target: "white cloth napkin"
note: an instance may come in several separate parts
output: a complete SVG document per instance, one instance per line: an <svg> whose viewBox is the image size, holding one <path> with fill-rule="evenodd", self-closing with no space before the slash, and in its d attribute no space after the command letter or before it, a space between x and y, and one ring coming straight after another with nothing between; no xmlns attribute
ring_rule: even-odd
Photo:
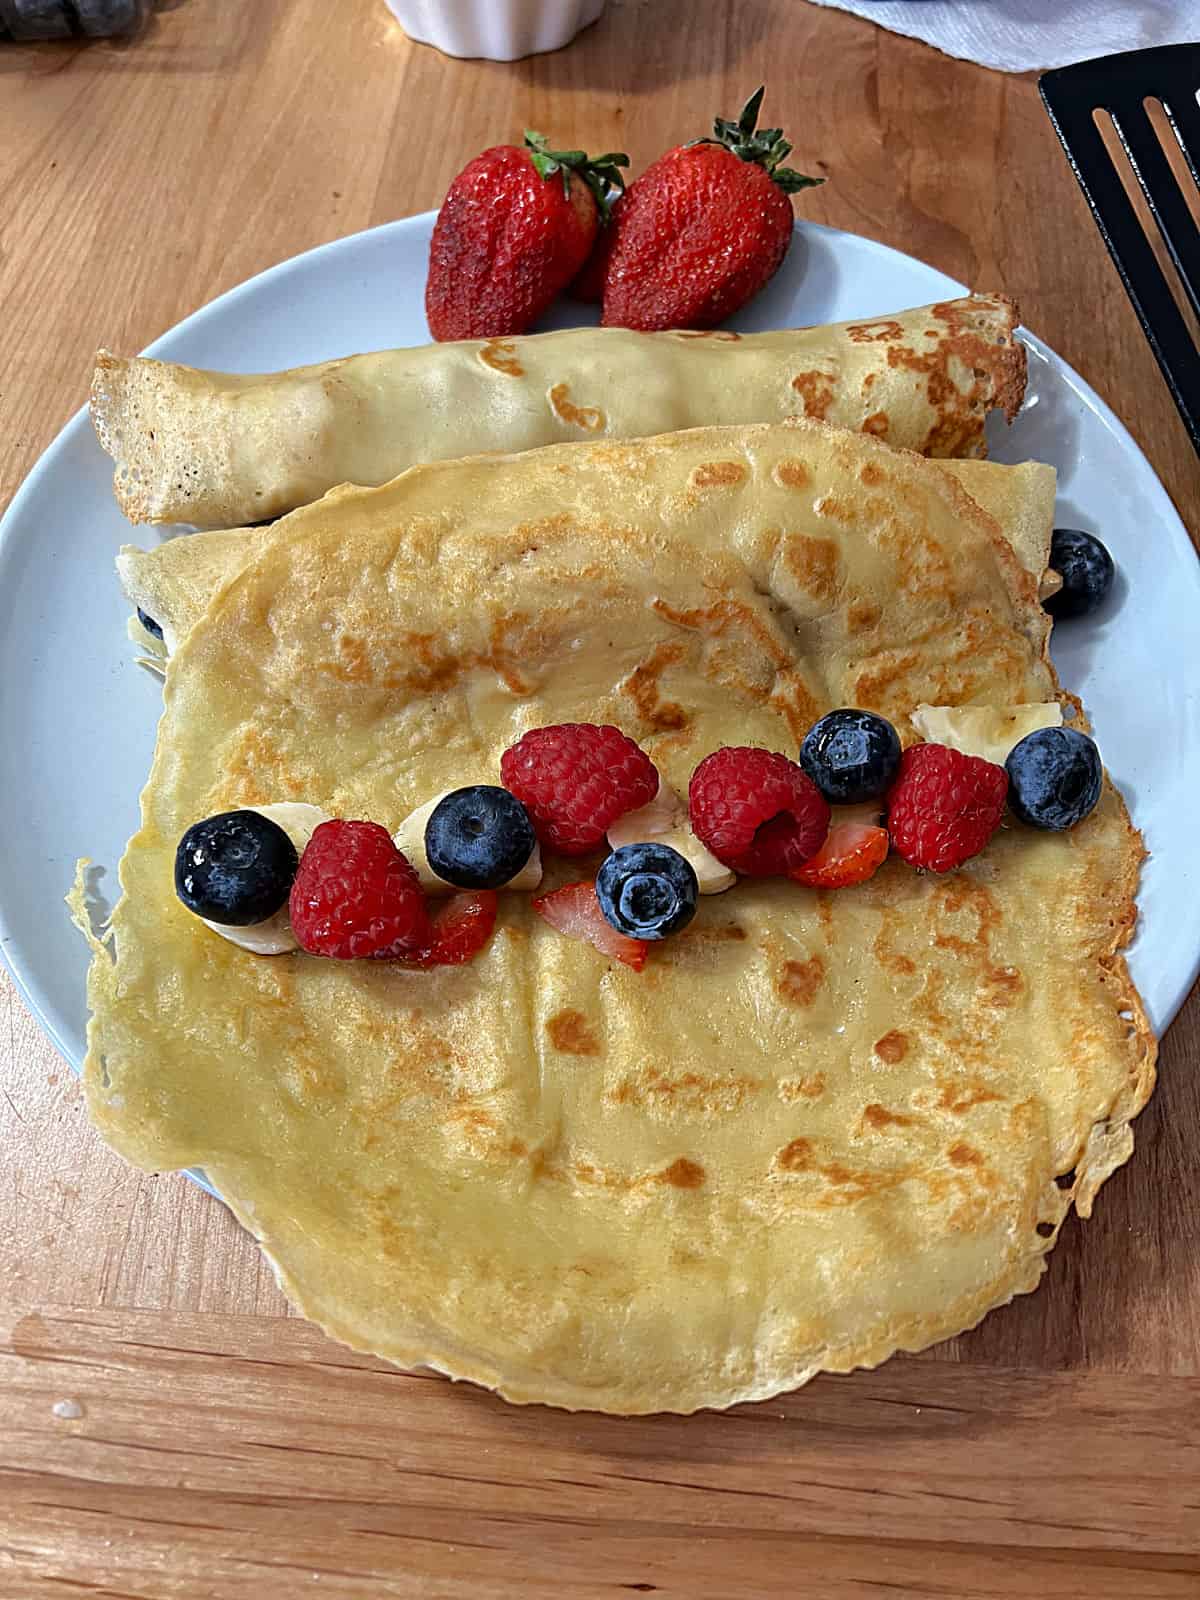
<svg viewBox="0 0 1200 1600"><path fill-rule="evenodd" d="M873 0L812 0L868 18L886 29L922 40L951 55L1000 70L1016 72L1053 67L1114 53L1160 45L1200 41L1200 0Z"/></svg>

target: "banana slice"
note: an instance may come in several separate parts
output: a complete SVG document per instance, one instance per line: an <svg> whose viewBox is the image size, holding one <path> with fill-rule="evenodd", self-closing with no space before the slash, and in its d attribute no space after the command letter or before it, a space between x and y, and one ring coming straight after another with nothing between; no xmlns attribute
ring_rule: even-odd
<svg viewBox="0 0 1200 1600"><path fill-rule="evenodd" d="M912 724L927 741L942 744L966 754L977 756L1003 766L1014 745L1036 729L1062 726L1062 711L1058 702L1033 704L1019 704L1002 707L975 706L955 707L918 706L911 716Z"/></svg>
<svg viewBox="0 0 1200 1600"><path fill-rule="evenodd" d="M441 801L454 790L444 790L410 814L393 835L393 841L417 873L422 887L427 894L446 895L457 892L457 887L440 878L429 865L425 847L425 830L431 814ZM535 844L532 854L520 872L501 887L507 890L530 892L541 886L542 866L539 845Z"/></svg>
<svg viewBox="0 0 1200 1600"><path fill-rule="evenodd" d="M222 937L250 952L265 955L281 954L296 950L299 946L291 926L288 906L286 902L273 916L260 923L244 926L223 925L204 919L207 926ZM260 806L246 807L275 822L287 833L297 851L297 856L301 856L317 826L331 818L317 806L299 802L281 802Z"/></svg>
<svg viewBox="0 0 1200 1600"><path fill-rule="evenodd" d="M674 849L688 860L696 874L700 894L717 894L729 888L736 882L736 874L717 859L694 834L689 825L686 804L672 787L660 779L659 788L654 798L644 807L624 815L608 830L607 837L611 848L616 849L626 845L654 841Z"/></svg>

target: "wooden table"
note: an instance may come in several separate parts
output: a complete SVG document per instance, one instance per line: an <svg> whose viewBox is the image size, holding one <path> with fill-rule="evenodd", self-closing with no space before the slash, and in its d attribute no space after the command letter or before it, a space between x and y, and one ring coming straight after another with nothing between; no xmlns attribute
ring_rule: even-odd
<svg viewBox="0 0 1200 1600"><path fill-rule="evenodd" d="M694 1595L1178 1597L1200 1595L1200 1006L1195 995L1164 1043L1159 1091L1138 1124L1136 1159L1107 1185L1091 1223L1067 1227L1042 1288L927 1356L816 1384L786 1401L693 1419L623 1421L509 1408L486 1394L352 1355L293 1317L251 1243L222 1208L180 1177L135 1174L89 1131L75 1079L0 979L0 1595L207 1596ZM796 139L796 164L832 180L802 200L805 215L882 239L972 283L1016 295L1030 324L1084 374L1129 422L1192 529L1200 528L1198 466L1029 81L990 73L798 0L610 0L606 18L565 52L510 65L451 61L408 43L377 0L174 0L134 45L0 46L0 508L83 397L96 345L134 351L201 303L273 262L342 234L434 205L467 156L532 124L569 145L630 149L638 167L769 77L768 113Z"/></svg>

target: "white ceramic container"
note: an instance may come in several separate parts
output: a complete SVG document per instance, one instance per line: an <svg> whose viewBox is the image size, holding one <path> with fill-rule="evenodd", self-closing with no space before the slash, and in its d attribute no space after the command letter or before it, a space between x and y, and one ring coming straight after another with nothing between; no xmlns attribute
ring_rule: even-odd
<svg viewBox="0 0 1200 1600"><path fill-rule="evenodd" d="M600 16L606 0L385 0L410 38L454 57L479 58L508 61L561 48Z"/></svg>

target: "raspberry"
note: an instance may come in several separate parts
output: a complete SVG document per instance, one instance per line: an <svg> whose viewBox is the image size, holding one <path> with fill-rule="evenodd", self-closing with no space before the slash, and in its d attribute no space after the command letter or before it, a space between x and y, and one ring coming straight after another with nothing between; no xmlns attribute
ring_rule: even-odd
<svg viewBox="0 0 1200 1600"><path fill-rule="evenodd" d="M951 871L981 851L998 827L1004 811L1009 780L1005 768L937 744L928 743L910 747L902 756L899 773L888 795L887 824L893 847L909 865L938 873Z"/></svg>
<svg viewBox="0 0 1200 1600"><path fill-rule="evenodd" d="M493 931L497 914L497 894L493 891L478 891L456 894L439 906L430 919L427 941L419 948L402 952L400 958L406 966L429 967L460 964L470 961L487 942Z"/></svg>
<svg viewBox="0 0 1200 1600"><path fill-rule="evenodd" d="M292 928L301 947L312 954L342 959L393 957L428 940L429 928L425 897L416 874L383 827L373 822L334 820L321 823L314 831L300 861L290 894L289 907Z"/></svg>
<svg viewBox="0 0 1200 1600"><path fill-rule="evenodd" d="M647 941L632 938L615 929L601 910L593 882L588 881L573 883L533 900L532 909L558 931L569 937L590 942L604 954L611 956L638 971L644 967L648 948Z"/></svg>
<svg viewBox="0 0 1200 1600"><path fill-rule="evenodd" d="M790 874L793 880L808 887L819 889L834 889L859 884L873 876L888 854L889 840L885 829L862 822L852 821L835 821L830 828L827 838L817 853L802 866Z"/></svg>
<svg viewBox="0 0 1200 1600"><path fill-rule="evenodd" d="M723 864L744 875L767 876L792 873L819 850L829 829L830 807L815 785L797 764L778 753L747 747L723 747L705 758L694 771L689 788L689 818L693 832Z"/></svg>
<svg viewBox="0 0 1200 1600"><path fill-rule="evenodd" d="M648 803L658 791L659 779L655 766L633 740L611 725L567 724L533 729L501 756L501 782L529 811L542 846L565 855L583 855L601 845L607 830L619 817Z"/></svg>

